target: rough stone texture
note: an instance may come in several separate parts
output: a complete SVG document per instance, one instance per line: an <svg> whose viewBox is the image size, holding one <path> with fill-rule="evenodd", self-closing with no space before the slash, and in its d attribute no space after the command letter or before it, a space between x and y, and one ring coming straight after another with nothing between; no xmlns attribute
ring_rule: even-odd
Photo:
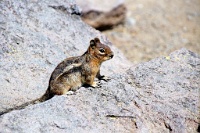
<svg viewBox="0 0 200 133"><path fill-rule="evenodd" d="M99 30L105 30L117 25L121 23L125 20L126 14L126 8L124 4L124 0L85 0L77 0L77 4L81 7L82 11L82 17L83 21L95 28Z"/></svg>
<svg viewBox="0 0 200 133"><path fill-rule="evenodd" d="M69 95L57 96L45 102L33 105L21 110L16 110L0 116L0 132L5 133L21 133L44 132L48 133L61 132L88 132L92 133L101 132L130 133L134 132L138 133L161 132L166 133L170 132L175 133L193 133L197 132L198 124L200 118L199 113L200 107L199 103L200 79L200 56L185 49L182 49L174 52L169 56L156 59L130 67L129 63L117 49L103 36L98 32L85 24L81 21L79 16L71 14L78 14L79 10L73 1L60 1L56 0L48 1L44 0L36 1L19 1L12 0L8 1L0 1L0 76L0 110L2 111L15 106L39 97L44 93L48 85L49 76L57 64L66 57L80 55L87 49L89 40L94 37L98 36L114 50L115 58L105 63L102 68L104 74L110 75L111 79L109 82L102 81L102 87L94 89L81 87L74 95Z"/></svg>
<svg viewBox="0 0 200 133"><path fill-rule="evenodd" d="M79 11L74 2L69 0L54 0L48 1L44 0L20 1L13 0L5 1L0 1L0 61L0 87L1 85L0 94L0 112L9 108L37 98L41 96L44 93L48 86L48 81L52 72L58 63L67 57L80 55L84 53L89 45L89 41L95 37L100 37L101 41L109 45L114 52L115 55L113 59L103 64L102 69L102 73L106 75L122 71L127 67L129 63L119 51L99 32L88 26L87 24L83 23L79 16L71 14L75 14Z"/></svg>
<svg viewBox="0 0 200 133"><path fill-rule="evenodd" d="M198 122L200 118L198 114L200 108L199 104L200 56L185 49L182 49L173 53L168 57L155 59L149 62L143 63L131 68L124 73L111 75L112 79L111 81L102 83L102 87L97 89L82 87L73 95L56 96L48 101L27 107L26 109L15 111L5 114L0 117L1 132L49 132L89 132L93 133L98 132L104 132L129 133L133 132L144 133L154 132L157 133L161 132L168 133L168 132L175 133L183 132L184 133L193 133L197 132Z"/></svg>
<svg viewBox="0 0 200 133"><path fill-rule="evenodd" d="M139 99L135 98L136 104L143 113L145 113L141 115L149 121L148 127L150 129L154 129L153 132L173 132L177 133L181 132L185 133L190 133L197 132L197 129L200 118L199 114L200 106L199 102L200 90L200 56L192 52L185 49L181 49L181 50L174 52L167 57L155 59L149 62L140 64L133 69L131 69L128 71L130 75L130 79L134 79L133 80L132 84L136 86L137 96Z"/></svg>

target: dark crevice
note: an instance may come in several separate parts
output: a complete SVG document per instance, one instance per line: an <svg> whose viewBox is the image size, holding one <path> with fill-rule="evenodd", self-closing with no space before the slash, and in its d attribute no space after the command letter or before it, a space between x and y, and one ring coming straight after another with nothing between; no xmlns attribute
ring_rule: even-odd
<svg viewBox="0 0 200 133"><path fill-rule="evenodd" d="M53 8L53 9L61 11L68 14L75 15L82 15L81 11L80 10L76 4L72 5L71 4L70 8L66 7L62 5L58 6L49 5L49 7Z"/></svg>
<svg viewBox="0 0 200 133"><path fill-rule="evenodd" d="M200 133L200 124L198 124L197 132Z"/></svg>
<svg viewBox="0 0 200 133"><path fill-rule="evenodd" d="M137 130L138 128L138 126L136 122L135 121L135 126Z"/></svg>
<svg viewBox="0 0 200 133"><path fill-rule="evenodd" d="M171 132L172 130L171 126L167 123L164 122L166 128Z"/></svg>
<svg viewBox="0 0 200 133"><path fill-rule="evenodd" d="M137 117L131 116L127 116L115 115L106 115L106 117L117 118L126 118L135 119Z"/></svg>
<svg viewBox="0 0 200 133"><path fill-rule="evenodd" d="M135 106L139 109L141 109L141 108L135 100L134 102Z"/></svg>

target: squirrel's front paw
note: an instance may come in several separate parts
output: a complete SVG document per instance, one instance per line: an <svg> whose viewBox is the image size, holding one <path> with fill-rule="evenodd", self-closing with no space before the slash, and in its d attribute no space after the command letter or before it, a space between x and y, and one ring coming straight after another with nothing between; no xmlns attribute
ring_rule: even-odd
<svg viewBox="0 0 200 133"><path fill-rule="evenodd" d="M107 82L107 81L112 80L110 78L103 75L103 76L100 77L99 80L103 80Z"/></svg>
<svg viewBox="0 0 200 133"><path fill-rule="evenodd" d="M101 83L98 81L94 81L91 86L91 87L96 88L97 88L101 87Z"/></svg>
<svg viewBox="0 0 200 133"><path fill-rule="evenodd" d="M73 91L69 91L65 94L68 95L74 95L76 93Z"/></svg>

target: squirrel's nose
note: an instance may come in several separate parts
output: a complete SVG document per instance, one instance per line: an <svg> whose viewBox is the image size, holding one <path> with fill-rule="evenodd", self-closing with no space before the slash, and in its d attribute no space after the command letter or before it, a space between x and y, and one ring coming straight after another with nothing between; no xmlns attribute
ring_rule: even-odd
<svg viewBox="0 0 200 133"><path fill-rule="evenodd" d="M112 52L112 55L111 53L109 57L112 58L113 58L114 54Z"/></svg>

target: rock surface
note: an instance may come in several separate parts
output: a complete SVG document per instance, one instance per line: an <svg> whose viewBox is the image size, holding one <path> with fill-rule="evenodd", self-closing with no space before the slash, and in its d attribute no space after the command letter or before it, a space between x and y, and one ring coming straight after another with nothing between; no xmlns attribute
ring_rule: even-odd
<svg viewBox="0 0 200 133"><path fill-rule="evenodd" d="M186 50L187 49L182 49L173 53L169 57L158 58L148 62L132 67L124 73L111 75L112 80L108 82L103 82L102 87L97 89L89 88L81 88L73 95L56 96L48 101L30 106L22 110L18 110L5 114L0 117L1 132L81 132L89 132L93 133L98 132L122 132L126 133L135 132L142 133L155 132L162 132L166 133L170 132L174 133L183 132L197 132L199 116L198 112L200 108L199 104L200 68L200 57L196 54Z"/></svg>
<svg viewBox="0 0 200 133"><path fill-rule="evenodd" d="M197 132L199 117L200 104L199 106L200 74L200 56L190 51L183 49L173 52L170 56L158 58L145 63L130 67L130 64L124 57L105 37L95 30L83 23L79 16L71 14L78 14L79 11L74 2L66 0L61 1L57 0L48 1L44 0L36 1L20 1L10 0L10 1L0 1L0 60L1 58L0 67L0 97L0 110L3 111L7 109L39 97L44 93L48 85L49 76L57 64L66 57L79 55L86 51L90 39L98 36L115 51L115 58L103 64L102 70L104 74L110 75L111 79L109 82L102 81L102 87L94 89L81 87L74 95L69 95L57 96L45 102L29 106L24 109L10 112L0 116L0 132L5 133L16 133L45 132L49 133L60 132L91 132L89 133L104 132L129 133L134 132L139 133L158 132L171 133L186 132Z"/></svg>
<svg viewBox="0 0 200 133"><path fill-rule="evenodd" d="M87 24L83 23L79 16L73 14L79 11L74 10L75 5L76 6L74 2L69 0L54 0L48 1L44 0L36 1L20 1L13 0L9 1L0 1L0 61L0 87L1 85L0 94L0 112L23 103L40 97L44 93L48 86L48 81L52 72L58 63L67 57L74 56L78 56L84 53L87 49L89 45L89 41L95 37L99 37L101 41L110 46L115 55L113 59L108 62L105 62L102 67L102 73L106 75L122 71L127 67L129 63L119 51L99 32L88 26Z"/></svg>
<svg viewBox="0 0 200 133"><path fill-rule="evenodd" d="M104 0L77 0L77 4L81 7L82 11L82 17L83 21L95 28L99 30L106 30L111 28L121 23L125 20L126 16L126 8L124 4L124 0L108 0L110 1Z"/></svg>

